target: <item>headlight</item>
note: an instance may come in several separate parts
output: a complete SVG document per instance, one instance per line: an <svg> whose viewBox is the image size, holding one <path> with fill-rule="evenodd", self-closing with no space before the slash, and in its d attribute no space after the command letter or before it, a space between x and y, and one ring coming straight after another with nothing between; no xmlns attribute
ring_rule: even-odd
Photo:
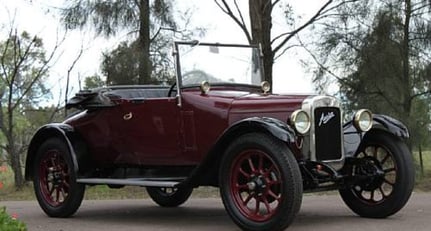
<svg viewBox="0 0 431 231"><path fill-rule="evenodd" d="M208 81L202 81L200 87L201 93L203 94L207 94L210 90L210 85Z"/></svg>
<svg viewBox="0 0 431 231"><path fill-rule="evenodd" d="M311 124L309 115L304 111L302 110L297 110L293 112L291 116L291 122L297 132L303 135L307 133L309 131Z"/></svg>
<svg viewBox="0 0 431 231"><path fill-rule="evenodd" d="M373 122L373 117L371 111L370 111L366 109L362 109L358 111L357 111L354 116L354 126L360 131L365 132L370 130L372 126Z"/></svg>
<svg viewBox="0 0 431 231"><path fill-rule="evenodd" d="M269 82L268 81L264 81L262 82L261 83L261 87L264 94L266 94L270 91L271 87Z"/></svg>

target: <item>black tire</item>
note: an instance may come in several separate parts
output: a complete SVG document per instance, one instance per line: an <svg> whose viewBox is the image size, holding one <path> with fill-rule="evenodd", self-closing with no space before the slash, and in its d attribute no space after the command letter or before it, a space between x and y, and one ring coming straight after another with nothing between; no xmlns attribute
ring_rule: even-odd
<svg viewBox="0 0 431 231"><path fill-rule="evenodd" d="M296 160L287 145L277 139L267 135L259 133L251 133L241 136L229 146L223 157L219 171L219 184L221 196L226 210L233 221L243 230L256 230L260 231L267 230L283 230L289 226L292 222L299 210L302 202L302 197L303 187L301 174Z"/></svg>
<svg viewBox="0 0 431 231"><path fill-rule="evenodd" d="M68 217L74 214L80 206L83 199L85 189L85 185L76 183L76 176L74 171L74 167L69 150L64 141L57 138L50 138L43 143L37 151L35 158L33 169L33 183L36 197L40 206L47 215L51 217Z"/></svg>
<svg viewBox="0 0 431 231"><path fill-rule="evenodd" d="M166 187L147 187L146 189L149 195L154 202L159 205L163 207L176 207L186 202L191 195L193 191L193 188L185 187L176 188Z"/></svg>
<svg viewBox="0 0 431 231"><path fill-rule="evenodd" d="M407 146L401 139L391 134L381 131L372 131L367 134L359 148L356 157L365 159L364 163L368 163L368 166L355 166L350 170L351 174L366 169L370 170L370 166L375 169L381 172L381 176L362 181L351 187L339 190L341 196L346 205L354 212L362 217L373 218L384 218L394 214L404 207L411 195L414 186L415 176L412 155Z"/></svg>

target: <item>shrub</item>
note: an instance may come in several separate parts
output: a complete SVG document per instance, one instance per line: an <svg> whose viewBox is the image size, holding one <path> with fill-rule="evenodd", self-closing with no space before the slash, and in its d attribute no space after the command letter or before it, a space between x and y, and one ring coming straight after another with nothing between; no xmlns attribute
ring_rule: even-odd
<svg viewBox="0 0 431 231"><path fill-rule="evenodd" d="M3 231L26 231L27 229L25 224L17 219L17 215L13 214L11 217L6 211L6 207L2 207L1 209L0 207L0 230ZM0 176L2 175L2 174L7 176L8 171L8 167L4 165L0 165ZM6 183L2 182L5 178L4 177L0 177L0 190L2 190L4 187Z"/></svg>
<svg viewBox="0 0 431 231"><path fill-rule="evenodd" d="M9 216L9 215L10 214L6 213L6 208L4 207L2 208L0 208L0 230L5 231L26 231L27 229L25 224L17 219L16 215Z"/></svg>

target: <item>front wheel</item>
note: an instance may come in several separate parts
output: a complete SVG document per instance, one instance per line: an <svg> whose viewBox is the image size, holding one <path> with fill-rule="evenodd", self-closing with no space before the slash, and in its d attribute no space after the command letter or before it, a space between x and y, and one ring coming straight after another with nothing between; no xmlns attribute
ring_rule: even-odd
<svg viewBox="0 0 431 231"><path fill-rule="evenodd" d="M174 188L168 187L147 187L146 189L148 194L154 202L163 207L176 207L186 202L191 195L193 190L193 188L185 187L178 187L180 188L172 187Z"/></svg>
<svg viewBox="0 0 431 231"><path fill-rule="evenodd" d="M73 164L69 150L65 143L61 140L57 138L50 138L41 145L36 154L33 169L33 180L35 193L39 204L45 213L51 217L68 217L75 213L81 204L85 189L85 185L77 183Z"/></svg>
<svg viewBox="0 0 431 231"><path fill-rule="evenodd" d="M226 210L232 219L238 226L244 230L282 230L290 225L300 208L302 200L302 180L299 168L295 158L287 146L280 141L270 136L259 133L252 133L241 136L229 146L222 160L219 175L220 192Z"/></svg>
<svg viewBox="0 0 431 231"><path fill-rule="evenodd" d="M404 142L399 138L387 133L375 131L366 135L355 156L358 160L358 164L352 166L349 173L354 177L359 176L363 178L350 187L344 188L339 190L341 197L348 207L357 214L363 217L374 218L384 218L394 214L400 210L407 202L413 190L415 173L411 153Z"/></svg>

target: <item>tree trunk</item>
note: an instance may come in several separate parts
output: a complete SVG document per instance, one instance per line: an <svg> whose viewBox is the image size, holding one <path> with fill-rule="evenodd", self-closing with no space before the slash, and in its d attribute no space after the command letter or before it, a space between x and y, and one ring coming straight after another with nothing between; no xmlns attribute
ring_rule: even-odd
<svg viewBox="0 0 431 231"><path fill-rule="evenodd" d="M410 22L411 18L412 10L411 0L405 0L404 19L403 37L402 48L402 65L403 70L402 77L403 84L402 101L404 122L408 122L409 120L411 108L411 94L412 89L410 77Z"/></svg>
<svg viewBox="0 0 431 231"><path fill-rule="evenodd" d="M271 37L272 19L271 15L273 6L271 0L249 0L249 10L250 20L252 39L252 44L260 44L262 48L263 56L264 79L272 84L272 80L273 60L274 56L271 45Z"/></svg>
<svg viewBox="0 0 431 231"><path fill-rule="evenodd" d="M14 173L14 176L15 186L18 190L20 189L24 186L25 182L22 171L22 168L20 154L13 149L15 148L12 148L8 151L11 159L11 166Z"/></svg>
<svg viewBox="0 0 431 231"><path fill-rule="evenodd" d="M139 73L138 84L147 84L151 83L151 72L150 47L151 38L150 37L150 7L149 0L140 0L140 16L139 41L140 47L142 53L138 56L140 57L139 68Z"/></svg>

